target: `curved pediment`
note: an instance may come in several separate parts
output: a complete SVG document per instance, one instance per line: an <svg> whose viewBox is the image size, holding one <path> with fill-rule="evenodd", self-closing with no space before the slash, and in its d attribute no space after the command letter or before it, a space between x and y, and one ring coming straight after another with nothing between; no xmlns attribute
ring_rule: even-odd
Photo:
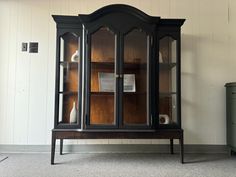
<svg viewBox="0 0 236 177"><path fill-rule="evenodd" d="M99 18L110 14L117 13L121 13L130 15L138 18L148 23L158 22L160 18L158 17L154 17L150 16L136 8L128 5L120 4L112 4L114 5L109 5L101 8L97 10L89 15L79 14L79 15L83 22L90 22L95 20Z"/></svg>

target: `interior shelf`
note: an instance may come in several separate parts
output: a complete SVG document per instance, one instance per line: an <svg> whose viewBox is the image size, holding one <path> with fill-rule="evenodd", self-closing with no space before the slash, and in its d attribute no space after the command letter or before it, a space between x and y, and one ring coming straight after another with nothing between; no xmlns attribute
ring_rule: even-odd
<svg viewBox="0 0 236 177"><path fill-rule="evenodd" d="M162 70L166 70L171 69L176 66L176 63L159 63L159 68Z"/></svg>
<svg viewBox="0 0 236 177"><path fill-rule="evenodd" d="M90 92L92 96L93 95L114 95L115 92ZM123 92L124 95L144 95L148 93L145 92Z"/></svg>
<svg viewBox="0 0 236 177"><path fill-rule="evenodd" d="M176 92L159 92L159 97L171 97L171 96L176 94Z"/></svg>
<svg viewBox="0 0 236 177"><path fill-rule="evenodd" d="M69 125L67 124L72 125L76 125L77 123L78 122L74 122L72 123L63 121L59 121L59 124L62 124Z"/></svg>
<svg viewBox="0 0 236 177"><path fill-rule="evenodd" d="M113 62L91 62L91 67L95 69L114 69L114 67L115 63ZM147 64L145 63L124 63L124 69L145 69L147 68Z"/></svg>
<svg viewBox="0 0 236 177"><path fill-rule="evenodd" d="M78 68L79 62L66 61L62 61L61 60L60 65L66 68L67 67L74 68Z"/></svg>
<svg viewBox="0 0 236 177"><path fill-rule="evenodd" d="M91 95L114 95L115 92L90 92Z"/></svg>
<svg viewBox="0 0 236 177"><path fill-rule="evenodd" d="M76 91L66 91L64 92L59 92L59 94L68 95L75 95L79 93Z"/></svg>

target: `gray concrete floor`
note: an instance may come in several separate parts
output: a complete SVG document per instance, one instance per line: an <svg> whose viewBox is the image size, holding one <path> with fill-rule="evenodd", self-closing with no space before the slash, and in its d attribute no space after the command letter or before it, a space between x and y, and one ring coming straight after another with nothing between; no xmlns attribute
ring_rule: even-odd
<svg viewBox="0 0 236 177"><path fill-rule="evenodd" d="M0 158L0 177L78 177L76 176L85 177L181 177L236 177L236 156L229 157L227 154L185 154L185 164L181 164L179 161L179 154L170 155L172 154L112 154L96 153L66 154L62 155L56 154L55 165L50 165L50 153L23 153L19 154L15 153L10 154L1 154L2 162Z"/></svg>

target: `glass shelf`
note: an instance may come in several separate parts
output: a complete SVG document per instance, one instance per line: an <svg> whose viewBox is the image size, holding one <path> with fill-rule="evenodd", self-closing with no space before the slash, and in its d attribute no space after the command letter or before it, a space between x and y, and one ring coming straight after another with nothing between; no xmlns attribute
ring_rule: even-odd
<svg viewBox="0 0 236 177"><path fill-rule="evenodd" d="M92 96L93 95L99 95L97 96L102 95L100 96L105 95L110 95L114 96L114 92L90 92Z"/></svg>
<svg viewBox="0 0 236 177"><path fill-rule="evenodd" d="M68 67L72 69L74 68L77 69L79 64L79 62L65 61L61 61L60 64L62 66L65 68L69 68Z"/></svg>
<svg viewBox="0 0 236 177"><path fill-rule="evenodd" d="M176 67L176 63L159 63L159 68L162 70L168 70L173 68Z"/></svg>
<svg viewBox="0 0 236 177"><path fill-rule="evenodd" d="M175 122L170 121L170 123L166 124L159 124L159 128L168 128L166 127L170 128L178 126L179 125Z"/></svg>
<svg viewBox="0 0 236 177"><path fill-rule="evenodd" d="M114 69L114 62L91 62L91 67L94 69ZM124 63L124 69L132 69L130 70L134 69L132 70L142 69L146 69L147 65L146 63Z"/></svg>
<svg viewBox="0 0 236 177"><path fill-rule="evenodd" d="M171 96L176 94L176 92L160 92L159 95L159 97L171 97Z"/></svg>
<svg viewBox="0 0 236 177"><path fill-rule="evenodd" d="M68 95L74 95L79 93L76 91L67 91L65 92L59 92L59 94Z"/></svg>
<svg viewBox="0 0 236 177"><path fill-rule="evenodd" d="M92 96L93 95L113 95L116 93L114 92L90 92ZM144 92L123 92L124 95L145 95L148 93Z"/></svg>
<svg viewBox="0 0 236 177"><path fill-rule="evenodd" d="M72 123L68 122L59 121L59 124L63 125L61 124L68 125L77 125L77 122Z"/></svg>

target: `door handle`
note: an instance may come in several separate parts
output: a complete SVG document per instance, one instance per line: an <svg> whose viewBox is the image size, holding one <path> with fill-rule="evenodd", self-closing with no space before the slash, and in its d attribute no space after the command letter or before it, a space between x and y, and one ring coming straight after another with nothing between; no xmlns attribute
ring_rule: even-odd
<svg viewBox="0 0 236 177"><path fill-rule="evenodd" d="M118 75L120 74L115 74L115 78L123 78L123 75L122 74Z"/></svg>

